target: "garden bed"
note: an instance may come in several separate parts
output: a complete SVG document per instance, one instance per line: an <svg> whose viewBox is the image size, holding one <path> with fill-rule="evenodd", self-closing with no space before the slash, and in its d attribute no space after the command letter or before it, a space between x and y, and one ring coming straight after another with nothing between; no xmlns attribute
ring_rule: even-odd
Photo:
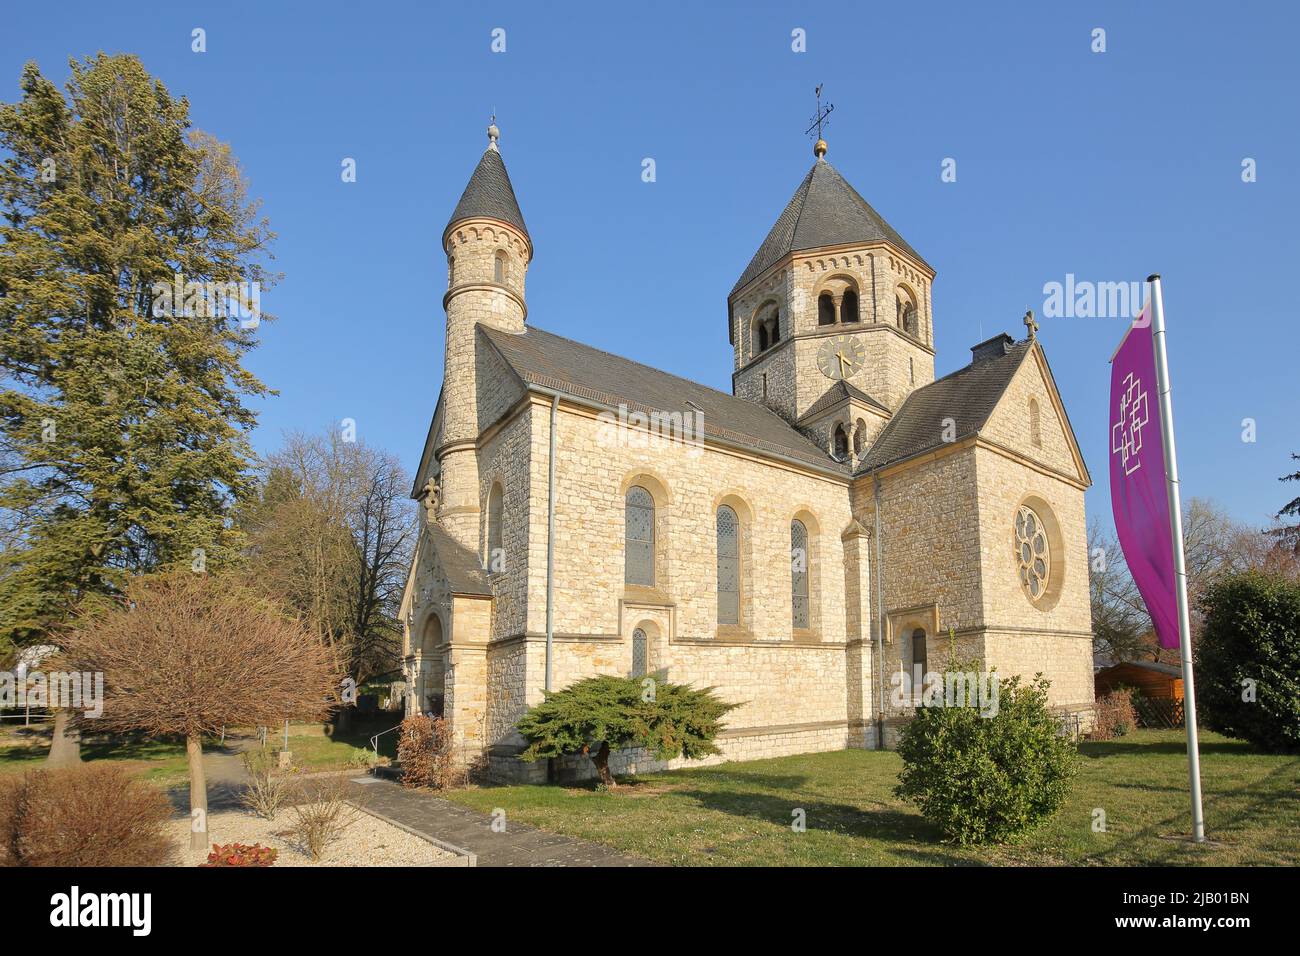
<svg viewBox="0 0 1300 956"><path fill-rule="evenodd" d="M359 808L355 809L339 838L326 848L320 860L314 862L292 832L296 818L291 808L280 811L272 821L245 810L224 810L211 813L208 818L209 842L221 844L235 843L258 844L279 850L276 866L469 866L465 856ZM179 865L193 866L205 862L210 846L201 852L188 849L190 833L189 820L187 816L171 822L178 849Z"/></svg>

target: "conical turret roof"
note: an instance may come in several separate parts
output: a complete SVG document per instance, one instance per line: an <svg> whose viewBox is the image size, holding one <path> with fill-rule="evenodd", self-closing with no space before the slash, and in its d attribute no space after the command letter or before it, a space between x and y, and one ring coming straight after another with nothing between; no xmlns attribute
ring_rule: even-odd
<svg viewBox="0 0 1300 956"><path fill-rule="evenodd" d="M494 141L484 152L467 185L444 231L444 236L459 222L473 218L489 218L503 221L515 227L531 242L521 211L500 153Z"/></svg>

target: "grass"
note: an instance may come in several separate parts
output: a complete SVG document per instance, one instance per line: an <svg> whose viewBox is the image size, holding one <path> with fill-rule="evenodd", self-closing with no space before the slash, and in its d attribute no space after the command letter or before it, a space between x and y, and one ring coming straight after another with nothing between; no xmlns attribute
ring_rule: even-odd
<svg viewBox="0 0 1300 956"><path fill-rule="evenodd" d="M596 841L658 862L683 865L1300 865L1300 757L1262 755L1245 743L1207 732L1201 736L1203 790L1207 830L1215 845L1198 846L1166 837L1189 831L1187 764L1182 731L1142 731L1113 742L1086 743L1081 747L1080 770L1069 801L1050 821L1010 845L966 848L943 842L939 832L892 792L902 762L894 752L852 750L730 764L640 776L610 793L588 787L518 786L470 789L446 793L449 800L485 812L504 807L509 819L551 831ZM790 824L799 808L806 812L806 833L794 832ZM1106 832L1093 832L1094 810L1105 811Z"/></svg>
<svg viewBox="0 0 1300 956"><path fill-rule="evenodd" d="M329 736L318 733L295 733L295 727L290 726L289 747L295 765L309 772L370 766L375 754L369 737L396 725L396 717L382 721L359 723L348 733ZM396 733L385 733L379 739L379 757L393 760L396 756ZM283 745L283 738L273 735L268 741L278 749Z"/></svg>
<svg viewBox="0 0 1300 956"><path fill-rule="evenodd" d="M186 782L188 777L184 742L141 737L92 737L82 743L81 754L83 761L98 760L113 760L134 771L150 782L166 788ZM0 737L0 774L21 772L25 770L42 768L50 746L48 731ZM219 749L214 740L204 746Z"/></svg>

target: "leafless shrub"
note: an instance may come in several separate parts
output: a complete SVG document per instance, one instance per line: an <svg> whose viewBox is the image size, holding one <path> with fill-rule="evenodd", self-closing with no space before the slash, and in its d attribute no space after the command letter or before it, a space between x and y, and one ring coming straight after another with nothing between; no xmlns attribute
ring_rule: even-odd
<svg viewBox="0 0 1300 956"><path fill-rule="evenodd" d="M462 781L463 774L457 772L454 760L450 722L442 718L432 718L421 713L405 718L398 732L397 754L402 772L402 785L409 788L445 789Z"/></svg>
<svg viewBox="0 0 1300 956"><path fill-rule="evenodd" d="M272 820L287 801L290 790L290 778L288 774L276 774L276 760L271 750L266 747L245 751L242 755L242 761L250 779L239 798L244 806L265 819Z"/></svg>
<svg viewBox="0 0 1300 956"><path fill-rule="evenodd" d="M1109 740L1131 732L1137 727L1137 716L1132 701L1134 690L1130 688L1118 688L1097 699L1095 706L1096 715L1091 736L1092 740Z"/></svg>
<svg viewBox="0 0 1300 956"><path fill-rule="evenodd" d="M63 769L30 771L21 776L0 781L0 864L23 866L97 867L161 866L173 861L176 848L166 828L173 810L161 791L132 777L125 769L99 763Z"/></svg>
<svg viewBox="0 0 1300 956"><path fill-rule="evenodd" d="M303 801L291 807L294 816L293 835L314 862L319 862L326 850L338 840L349 825L356 820L360 810L349 801L349 788L344 778L334 777L320 783L309 791L305 788L302 795Z"/></svg>

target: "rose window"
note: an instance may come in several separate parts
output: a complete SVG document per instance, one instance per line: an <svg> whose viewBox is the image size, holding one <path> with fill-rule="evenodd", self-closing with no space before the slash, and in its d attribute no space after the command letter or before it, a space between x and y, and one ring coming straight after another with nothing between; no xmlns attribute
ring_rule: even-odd
<svg viewBox="0 0 1300 956"><path fill-rule="evenodd" d="M1041 519L1031 508L1021 506L1015 520L1015 537L1016 555L1021 583L1032 601L1037 602L1043 597L1047 590L1051 568L1051 554L1045 526Z"/></svg>

